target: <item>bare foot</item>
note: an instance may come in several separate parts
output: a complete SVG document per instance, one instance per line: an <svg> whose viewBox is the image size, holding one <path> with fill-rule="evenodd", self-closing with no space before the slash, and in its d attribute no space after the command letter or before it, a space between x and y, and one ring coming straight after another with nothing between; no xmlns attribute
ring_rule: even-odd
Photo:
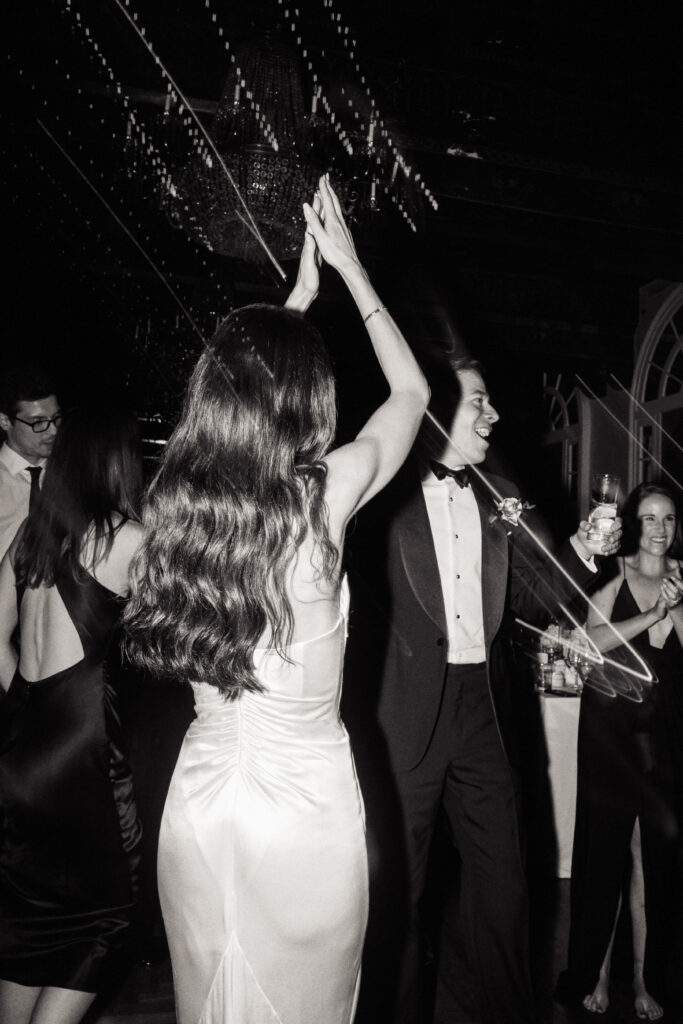
<svg viewBox="0 0 683 1024"><path fill-rule="evenodd" d="M585 996L583 1000L583 1005L586 1010L592 1013L603 1014L605 1013L609 1005L608 984L606 979L600 978L592 994Z"/></svg>
<svg viewBox="0 0 683 1024"><path fill-rule="evenodd" d="M662 1008L649 994L646 990L643 985L634 986L635 996L635 1000L634 1005L637 1018L641 1020L656 1021L663 1017L664 1012Z"/></svg>

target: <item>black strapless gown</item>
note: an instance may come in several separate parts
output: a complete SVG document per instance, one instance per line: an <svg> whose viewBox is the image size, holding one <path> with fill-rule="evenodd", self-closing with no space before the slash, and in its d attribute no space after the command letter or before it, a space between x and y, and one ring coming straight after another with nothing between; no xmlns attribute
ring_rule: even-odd
<svg viewBox="0 0 683 1024"><path fill-rule="evenodd" d="M647 630L630 642L653 671L657 681L644 689L642 702L604 695L588 683L582 695L578 744L577 803L571 879L571 918L567 970L559 981L557 998L575 1003L594 990L615 920L620 892L628 905L628 881L630 870L630 842L636 818L640 821L647 926L644 977L649 992L667 1007L667 980L677 968L671 963L682 905L681 848L683 773L683 653L677 636L672 629L662 649L650 645ZM624 621L641 612L625 579L616 598L611 620ZM622 676L618 668L605 666L602 672L623 691L629 686L629 676ZM634 663L623 647L608 654L615 662Z"/></svg>
<svg viewBox="0 0 683 1024"><path fill-rule="evenodd" d="M83 584L63 577L55 583L82 642L85 657L74 666L34 683L27 683L17 671L0 711L0 978L29 986L53 986L90 992L100 991L123 956L134 913L138 874L138 854L141 832L136 812L131 775L122 751L116 673L106 662L110 647L114 653L122 601L90 576Z"/></svg>

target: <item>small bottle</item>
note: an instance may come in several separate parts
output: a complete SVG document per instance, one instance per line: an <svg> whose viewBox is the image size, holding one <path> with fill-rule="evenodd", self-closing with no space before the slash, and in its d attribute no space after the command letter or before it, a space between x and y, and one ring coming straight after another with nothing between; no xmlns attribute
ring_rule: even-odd
<svg viewBox="0 0 683 1024"><path fill-rule="evenodd" d="M563 689L565 685L565 675L567 667L564 659L560 657L554 660L551 685L552 690L556 690Z"/></svg>
<svg viewBox="0 0 683 1024"><path fill-rule="evenodd" d="M538 637L536 654L535 677L535 689L537 693L549 692L551 688L552 665L554 660L554 651L551 638L545 633L541 633Z"/></svg>
<svg viewBox="0 0 683 1024"><path fill-rule="evenodd" d="M539 642L539 661L543 664L553 663L555 656L555 651L554 638L547 629L546 631L540 635Z"/></svg>
<svg viewBox="0 0 683 1024"><path fill-rule="evenodd" d="M556 618L552 618L546 632L551 639L555 660L557 660L563 657L563 629Z"/></svg>

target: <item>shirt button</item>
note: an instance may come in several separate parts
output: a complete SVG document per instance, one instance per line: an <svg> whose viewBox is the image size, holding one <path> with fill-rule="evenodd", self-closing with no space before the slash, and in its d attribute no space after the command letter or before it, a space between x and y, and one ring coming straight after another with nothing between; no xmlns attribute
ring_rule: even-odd
<svg viewBox="0 0 683 1024"><path fill-rule="evenodd" d="M460 614L456 614L456 618L459 619L460 619Z"/></svg>
<svg viewBox="0 0 683 1024"><path fill-rule="evenodd" d="M439 637L436 642L439 647L443 646L444 644L444 639L443 637Z"/></svg>
<svg viewBox="0 0 683 1024"><path fill-rule="evenodd" d="M456 579L460 579L460 574L456 574Z"/></svg>

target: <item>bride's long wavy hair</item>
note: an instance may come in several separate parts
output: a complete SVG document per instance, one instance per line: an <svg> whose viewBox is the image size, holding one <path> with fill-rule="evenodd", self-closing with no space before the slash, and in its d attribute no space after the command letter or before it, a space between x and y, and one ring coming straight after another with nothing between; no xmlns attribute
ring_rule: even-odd
<svg viewBox="0 0 683 1024"><path fill-rule="evenodd" d="M132 594L125 613L127 654L135 664L157 676L212 683L230 699L258 687L252 653L263 634L270 634L269 644L283 653L293 631L292 613L286 590L287 570L310 530L322 579L333 579L339 554L330 539L324 494L326 467L321 460L332 444L336 428L335 382L326 348L317 330L295 312L259 303L233 312L223 322L191 375L180 420L167 445L160 468L150 486L143 509L144 540L133 566Z"/></svg>

